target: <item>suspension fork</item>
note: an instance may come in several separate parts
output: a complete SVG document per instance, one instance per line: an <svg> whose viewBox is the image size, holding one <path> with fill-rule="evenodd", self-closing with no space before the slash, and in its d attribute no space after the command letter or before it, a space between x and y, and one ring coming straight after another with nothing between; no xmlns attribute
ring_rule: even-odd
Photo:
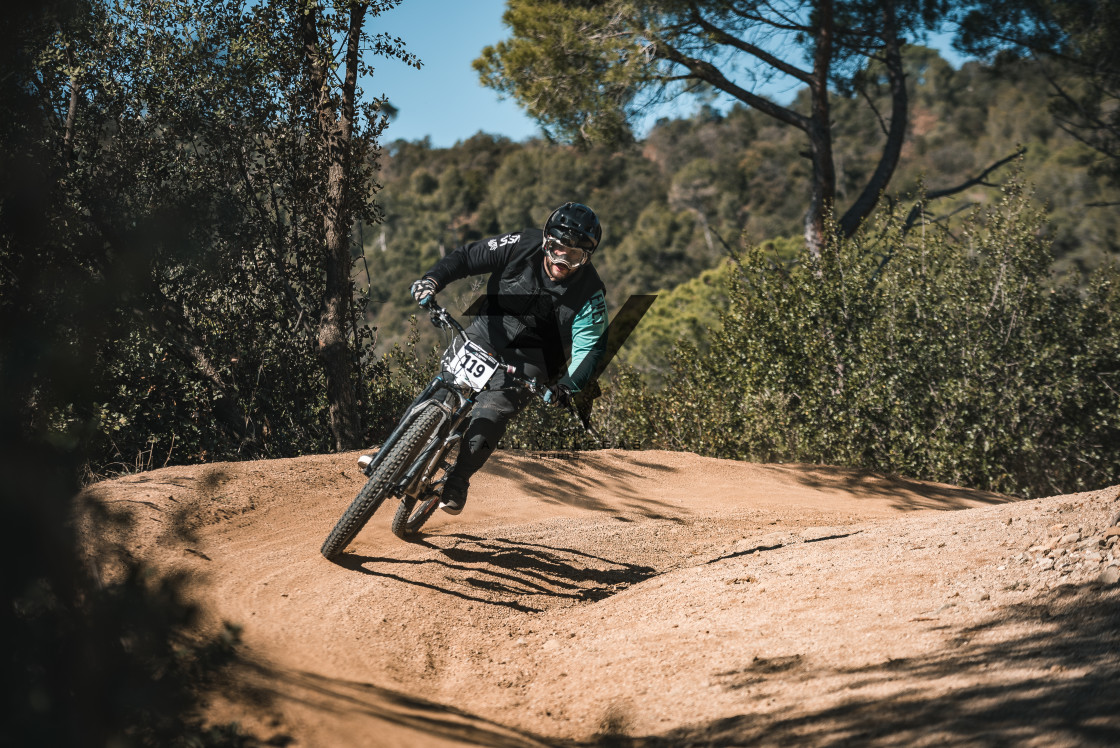
<svg viewBox="0 0 1120 748"><path fill-rule="evenodd" d="M460 437L456 430L465 421L473 408L473 400L469 399L456 410L437 400L428 407L437 407L446 412L437 430L437 436L426 445L423 451L410 466L397 485L399 493L403 495L410 495L426 484L442 459Z"/></svg>

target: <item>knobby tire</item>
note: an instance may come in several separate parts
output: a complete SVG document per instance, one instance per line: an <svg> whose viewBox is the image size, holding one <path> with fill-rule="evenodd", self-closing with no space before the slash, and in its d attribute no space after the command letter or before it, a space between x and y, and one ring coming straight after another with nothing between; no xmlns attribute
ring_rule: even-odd
<svg viewBox="0 0 1120 748"><path fill-rule="evenodd" d="M412 463L420 453L438 427L442 412L436 407L427 407L422 409L378 466L327 537L321 548L322 555L330 560L339 555L365 525L383 502L403 473Z"/></svg>
<svg viewBox="0 0 1120 748"><path fill-rule="evenodd" d="M394 516L391 526L392 533L403 539L407 539L418 531L432 515L438 507L440 500L440 494L429 490L422 498L412 497L403 498Z"/></svg>

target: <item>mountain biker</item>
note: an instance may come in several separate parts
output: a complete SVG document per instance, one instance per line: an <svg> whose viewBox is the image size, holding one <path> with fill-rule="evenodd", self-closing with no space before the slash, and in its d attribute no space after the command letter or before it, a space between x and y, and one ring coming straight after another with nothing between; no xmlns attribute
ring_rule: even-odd
<svg viewBox="0 0 1120 748"><path fill-rule="evenodd" d="M544 400L561 405L570 405L572 395L587 385L606 349L607 317L604 286L590 260L603 234L595 211L580 203L568 202L553 211L542 229L530 228L469 243L456 248L409 287L418 304L460 278L490 273L487 290L479 312L467 329L468 337L515 366L519 374L549 385ZM439 507L451 514L459 514L465 505L470 479L484 464L504 434L509 420L529 402L532 393L511 383L501 371L478 396L461 440L458 458L446 477Z"/></svg>

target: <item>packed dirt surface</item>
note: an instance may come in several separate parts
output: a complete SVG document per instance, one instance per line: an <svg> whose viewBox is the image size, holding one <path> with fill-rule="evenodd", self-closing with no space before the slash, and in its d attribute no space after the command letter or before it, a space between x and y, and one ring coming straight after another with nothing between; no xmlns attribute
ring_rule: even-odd
<svg viewBox="0 0 1120 748"><path fill-rule="evenodd" d="M233 722L271 746L452 746L999 745L1052 746L1120 745L1120 487L1027 501L953 487L817 466L752 464L667 452L600 451L575 454L499 452L474 480L467 508L458 518L438 512L415 543L402 542L387 530L396 501L384 505L336 564L321 557L318 547L363 483L352 454L168 468L95 484L89 496L136 519L114 539L163 572L185 572L211 628L226 620L242 627L242 661L229 688L211 699L208 715L214 722Z"/></svg>

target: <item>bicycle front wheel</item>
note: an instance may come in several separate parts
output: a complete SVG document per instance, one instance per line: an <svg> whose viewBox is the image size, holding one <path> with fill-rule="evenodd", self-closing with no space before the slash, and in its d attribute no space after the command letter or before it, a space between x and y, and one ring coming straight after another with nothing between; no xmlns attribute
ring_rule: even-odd
<svg viewBox="0 0 1120 748"><path fill-rule="evenodd" d="M328 559L334 559L349 545L392 491L400 477L420 454L438 429L441 418L441 410L435 407L427 407L422 409L378 465L364 486L336 524L321 547L321 554Z"/></svg>

